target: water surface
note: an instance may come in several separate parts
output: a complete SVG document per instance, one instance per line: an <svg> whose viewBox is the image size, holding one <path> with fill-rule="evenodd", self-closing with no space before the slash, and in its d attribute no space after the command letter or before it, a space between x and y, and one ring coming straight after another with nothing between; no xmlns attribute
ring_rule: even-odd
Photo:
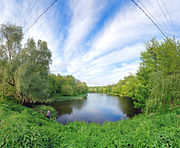
<svg viewBox="0 0 180 148"><path fill-rule="evenodd" d="M78 120L78 121L95 122L101 123L109 121L117 121L125 119L129 117L133 117L134 115L138 113L138 112L133 106L132 100L125 98L117 96L113 96L105 94L101 94L89 93L86 99L82 100L69 100L60 102L56 102L49 104L52 106L56 109L57 115L57 121L60 123L64 124L68 122L72 122Z"/></svg>

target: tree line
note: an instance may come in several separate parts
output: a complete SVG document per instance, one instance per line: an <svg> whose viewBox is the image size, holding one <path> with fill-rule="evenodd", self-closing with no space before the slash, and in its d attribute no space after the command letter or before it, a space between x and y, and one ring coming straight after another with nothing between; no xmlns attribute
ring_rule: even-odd
<svg viewBox="0 0 180 148"><path fill-rule="evenodd" d="M145 51L142 51L140 55L141 63L135 75L131 74L125 77L116 84L112 85L96 87L89 87L89 92L104 93L111 94L115 94L123 96L127 96L133 99L135 107L147 112L154 112L158 111L167 110L171 105L171 110L176 105L180 98L180 42L174 38L172 39L168 38L163 41L159 42L154 38L149 42L145 43Z"/></svg>
<svg viewBox="0 0 180 148"><path fill-rule="evenodd" d="M53 97L54 94L56 94L64 96L76 96L82 94L86 94L88 90L88 88L85 82L82 82L76 79L71 75L64 76L52 74L50 75L49 76L49 83L50 93Z"/></svg>
<svg viewBox="0 0 180 148"><path fill-rule="evenodd" d="M50 97L55 93L59 93L62 95L76 95L88 92L87 91L87 85L77 80L72 76L62 76L58 75L50 74L50 67L49 67L52 62L51 57L51 52L47 45L47 42L40 40L36 42L33 38L29 38L22 47L23 34L22 27L17 26L9 24L1 24L0 29L0 96L3 100L5 96L13 96L24 103L27 102L31 102L29 103L43 101Z"/></svg>

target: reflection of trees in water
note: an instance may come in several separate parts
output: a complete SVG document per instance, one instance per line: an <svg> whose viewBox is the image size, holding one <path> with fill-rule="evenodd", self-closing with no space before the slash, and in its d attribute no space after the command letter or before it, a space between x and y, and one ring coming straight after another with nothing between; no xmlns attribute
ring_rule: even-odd
<svg viewBox="0 0 180 148"><path fill-rule="evenodd" d="M81 99L83 100L74 100L71 102L70 100L71 104L70 106L73 107L78 108L76 109L81 110L83 106L86 102L88 100L85 99Z"/></svg>
<svg viewBox="0 0 180 148"><path fill-rule="evenodd" d="M119 106L123 113L126 114L127 117L132 117L139 112L138 111L138 110L133 107L133 103L132 100L131 100L128 98L119 97Z"/></svg>
<svg viewBox="0 0 180 148"><path fill-rule="evenodd" d="M56 108L54 107L56 109L57 115L58 116L60 116L66 114L71 114L73 111L71 107L67 106L64 107L64 106Z"/></svg>
<svg viewBox="0 0 180 148"><path fill-rule="evenodd" d="M73 108L77 108L79 111L83 106L83 105L86 101L86 99L82 99L84 100L70 100L58 102L49 103L48 105L52 106L56 111L58 116L60 116L66 114L71 114L73 112Z"/></svg>

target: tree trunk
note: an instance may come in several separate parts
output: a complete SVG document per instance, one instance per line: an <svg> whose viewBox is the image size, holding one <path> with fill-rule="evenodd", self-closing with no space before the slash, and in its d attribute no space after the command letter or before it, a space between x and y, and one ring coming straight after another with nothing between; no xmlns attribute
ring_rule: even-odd
<svg viewBox="0 0 180 148"><path fill-rule="evenodd" d="M21 104L24 105L25 99L23 97L22 102Z"/></svg>

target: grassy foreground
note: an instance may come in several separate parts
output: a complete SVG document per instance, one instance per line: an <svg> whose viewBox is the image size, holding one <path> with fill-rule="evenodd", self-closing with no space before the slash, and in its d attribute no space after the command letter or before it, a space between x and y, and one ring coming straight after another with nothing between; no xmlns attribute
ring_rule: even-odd
<svg viewBox="0 0 180 148"><path fill-rule="evenodd" d="M8 101L0 102L0 128L0 147L100 147L151 147L180 147L180 108L177 108L173 111L157 114L147 116L142 114L135 117L134 118L116 122L110 122L102 124L102 125L94 123L89 124L84 122L79 122L69 123L64 126L58 123L53 119L48 119L44 117L45 112L50 109L54 117L55 116L55 112L53 108L46 106L41 106L33 108L29 108L22 106L17 102L13 100Z"/></svg>
<svg viewBox="0 0 180 148"><path fill-rule="evenodd" d="M46 101L49 102L59 101L72 100L77 99L77 100L86 98L87 96L87 94L83 94L76 96L64 96L57 94L55 95Z"/></svg>

